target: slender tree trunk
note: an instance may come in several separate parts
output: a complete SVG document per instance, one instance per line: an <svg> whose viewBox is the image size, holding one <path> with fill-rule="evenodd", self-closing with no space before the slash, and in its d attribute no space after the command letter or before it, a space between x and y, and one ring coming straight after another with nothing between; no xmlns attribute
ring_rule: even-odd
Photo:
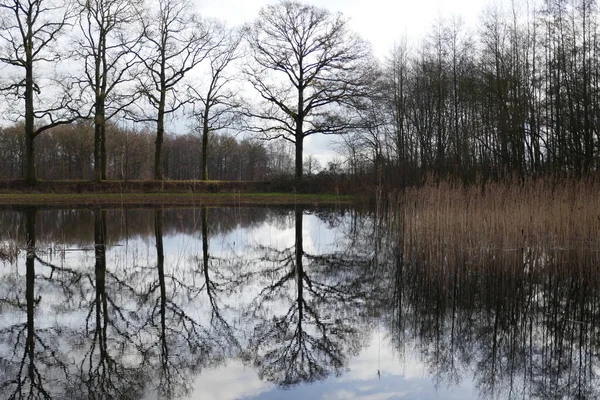
<svg viewBox="0 0 600 400"><path fill-rule="evenodd" d="M100 164L101 166L100 155L100 138L98 130L99 127L96 125L94 128L94 182L100 182L102 178L101 175L101 171Z"/></svg>
<svg viewBox="0 0 600 400"><path fill-rule="evenodd" d="M296 118L295 145L295 178L299 180L303 178L303 141L304 137L303 126L304 114L303 116L304 108L303 90L300 88L298 95L298 115ZM301 86L302 84L302 73L299 80Z"/></svg>
<svg viewBox="0 0 600 400"><path fill-rule="evenodd" d="M208 162L207 158L208 152L208 145L209 127L208 123L209 109L208 105L205 109L203 117L203 124L202 147L202 180L207 182L208 178Z"/></svg>
<svg viewBox="0 0 600 400"><path fill-rule="evenodd" d="M298 89L298 97L296 122L295 141L295 153L296 151L295 160L295 178L299 180L303 178L303 138L304 140L303 124L305 115L304 112L304 81L302 59L300 59L299 66Z"/></svg>
<svg viewBox="0 0 600 400"><path fill-rule="evenodd" d="M26 122L25 133L25 181L30 184L35 185L37 181L35 168L34 137L32 133L33 130L27 127L27 123Z"/></svg>
<svg viewBox="0 0 600 400"><path fill-rule="evenodd" d="M25 84L25 167L25 181L30 184L35 185L37 179L36 175L34 141L35 137L34 124L35 120L34 109L34 89L33 66L33 43L31 26L28 31L26 54L26 64L25 69L26 73Z"/></svg>
<svg viewBox="0 0 600 400"><path fill-rule="evenodd" d="M100 143L100 148L101 170L101 180L107 180L107 161L106 140L105 132L106 132L104 121L104 115L102 115L103 120L101 128Z"/></svg>
<svg viewBox="0 0 600 400"><path fill-rule="evenodd" d="M96 101L96 105L94 127L94 182L100 182L106 179L106 159L105 136L105 117L104 102L97 95Z"/></svg>
<svg viewBox="0 0 600 400"><path fill-rule="evenodd" d="M162 156L162 146L164 139L164 124L165 104L165 100L166 96L165 89L161 89L161 95L157 118L157 126L155 146L155 157L154 180L163 180Z"/></svg>

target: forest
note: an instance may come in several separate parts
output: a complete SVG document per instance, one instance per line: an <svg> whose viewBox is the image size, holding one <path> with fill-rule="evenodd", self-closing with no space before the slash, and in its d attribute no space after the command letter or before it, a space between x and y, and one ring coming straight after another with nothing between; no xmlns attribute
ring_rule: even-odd
<svg viewBox="0 0 600 400"><path fill-rule="evenodd" d="M415 184L431 177L469 182L561 175L580 177L594 174L599 169L600 89L600 35L597 3L592 0L555 0L486 4L476 26L466 26L458 16L440 16L426 35L417 41L401 38L382 60L374 56L368 43L351 30L348 19L329 10L289 0L283 0L264 7L253 22L241 27L227 27L223 22L204 18L185 0L126 1L122 0L0 0L0 106L5 122L0 128L0 180L88 180L171 179L266 180L287 175L297 178L324 172L400 186ZM312 135L333 135L339 157L323 166L303 148L305 139Z"/></svg>

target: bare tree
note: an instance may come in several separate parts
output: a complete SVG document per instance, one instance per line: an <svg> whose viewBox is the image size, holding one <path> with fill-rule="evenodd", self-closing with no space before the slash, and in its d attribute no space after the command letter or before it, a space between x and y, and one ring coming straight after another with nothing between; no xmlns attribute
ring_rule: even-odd
<svg viewBox="0 0 600 400"><path fill-rule="evenodd" d="M52 72L52 66L56 66L62 57L53 48L63 30L68 24L73 14L68 2L61 0L0 0L0 40L4 42L0 50L0 62L9 66L8 70L15 73L7 82L0 83L0 89L15 106L15 110L11 110L18 120L24 119L25 150L24 155L24 179L34 185L36 181L34 153L34 140L41 133L56 126L72 122L76 119L70 106L72 98L69 94L69 82L61 84L55 83L53 87L46 85L47 80L43 79L41 73Z"/></svg>
<svg viewBox="0 0 600 400"><path fill-rule="evenodd" d="M201 122L202 140L202 180L208 180L208 159L209 133L228 127L233 123L236 116L235 110L239 107L234 92L229 88L232 78L224 74L225 70L232 62L242 56L239 50L242 34L240 30L235 31L226 29L224 25L214 22L213 27L214 39L212 48L208 55L210 79L206 88L191 87L192 95L199 107L193 111L195 115Z"/></svg>
<svg viewBox="0 0 600 400"><path fill-rule="evenodd" d="M92 113L94 120L94 181L99 182L107 179L106 156L106 123L138 98L130 89L127 94L119 88L134 79L130 71L137 61L134 51L139 44L142 30L133 28L140 23L139 1L119 0L77 0L80 13L79 24L82 35L81 40L76 41L76 52L84 60L84 76L80 83L84 92L91 92Z"/></svg>
<svg viewBox="0 0 600 400"><path fill-rule="evenodd" d="M302 178L304 137L314 134L342 134L352 125L347 110L365 93L374 74L368 44L348 30L347 21L339 14L333 15L327 10L293 1L283 0L274 5L270 5L262 9L256 22L251 26L248 38L252 62L246 69L245 73L263 101L260 110L247 112L249 116L257 118L261 125L250 129L264 134L266 139L283 138L294 143L296 152L295 169L295 178Z"/></svg>
<svg viewBox="0 0 600 400"><path fill-rule="evenodd" d="M156 133L154 171L154 179L163 180L162 159L162 146L165 128L165 117L174 113L190 100L180 88L182 79L195 67L205 59L211 50L211 32L207 25L201 21L199 17L192 9L192 3L187 0L156 0L154 7L143 21L145 34L145 50L138 53L139 58L145 67L148 76L141 81L142 93L146 96L153 110L153 115L144 117L144 121L156 123Z"/></svg>

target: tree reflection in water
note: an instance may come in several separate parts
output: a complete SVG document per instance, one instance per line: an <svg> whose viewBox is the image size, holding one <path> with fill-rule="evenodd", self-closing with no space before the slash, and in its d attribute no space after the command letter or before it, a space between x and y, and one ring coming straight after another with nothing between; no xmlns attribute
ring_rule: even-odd
<svg viewBox="0 0 600 400"><path fill-rule="evenodd" d="M0 213L24 235L21 242L26 252L1 271L0 282L0 399L37 398L180 398L192 392L194 380L207 368L227 365L227 360L241 360L255 368L261 378L285 388L343 373L373 333L373 326L384 326L401 358L411 352L424 363L438 386L454 386L473 379L481 398L600 398L597 369L600 346L600 253L592 243L576 238L560 247L544 241L528 239L528 246L506 248L492 241L478 245L428 229L407 234L392 216L351 211L343 213L304 210L261 210L255 214L226 210L146 210L124 211L134 228L124 230L148 240L132 240L121 248L124 231L109 220L114 211L73 212L61 211L59 219L70 225L82 217L86 221L73 231L93 238L93 244L71 241L83 245L74 256L56 257L42 229L50 225L53 243L65 229L51 219L52 212L31 207L14 214ZM277 235L293 225L293 242L288 248L267 237L249 249L234 248L223 240L232 229L263 224L276 228ZM313 244L310 224L317 219L335 234L335 245L321 249ZM165 238L197 238L196 245L176 253Z"/></svg>
<svg viewBox="0 0 600 400"><path fill-rule="evenodd" d="M303 209L296 209L294 214L295 220L295 244L282 250L264 246L260 248L260 262L256 263L255 275L260 289L246 310L246 317L252 320L253 330L245 356L258 370L261 377L282 386L286 386L323 379L331 373L338 375L345 369L349 357L355 355L364 343L367 323L375 304L373 285L376 277L370 259L349 259L343 250L331 254L315 255L306 254L303 245Z"/></svg>
<svg viewBox="0 0 600 400"><path fill-rule="evenodd" d="M0 298L0 313L4 314L4 321L0 329L0 392L3 398L11 399L32 398L52 398L58 393L68 377L66 357L59 345L61 330L50 327L37 327L35 317L43 297L36 292L36 278L51 284L45 290L60 290L59 286L54 288L51 281L47 276L40 276L35 267L36 260L43 262L36 254L36 224L37 208L28 206L23 213L25 221L25 304L21 300L23 296L23 286L22 277L18 271L7 281L2 282L2 298ZM27 317L24 323L18 320L24 308Z"/></svg>
<svg viewBox="0 0 600 400"><path fill-rule="evenodd" d="M405 252L396 251L394 269L388 282L393 282L391 307L394 311L388 320L394 342L401 352L412 343L439 384L453 385L472 375L482 398L600 398L597 369L600 331L600 254L577 237L562 248L543 241L530 241L529 247L503 248L501 243L488 243L475 248L472 243L455 238L448 244L441 244L446 238L435 233L399 238ZM431 250L444 248L443 252Z"/></svg>
<svg viewBox="0 0 600 400"><path fill-rule="evenodd" d="M172 266L166 269L163 239L163 211L158 210L154 212L155 228L155 238L157 255L156 276L157 281L146 282L148 289L140 293L144 318L141 330L150 341L144 351L144 367L154 372L157 376L155 389L160 396L166 398L177 398L189 392L191 379L204 367L215 365L222 362L226 355L233 353L231 348L235 343L229 330L222 330L212 317L209 321L192 316L189 312L196 307L202 310L202 293L209 285L208 279L203 285L198 283L198 272L193 270L181 271L181 278L177 274L177 270ZM211 295L209 295L213 315L217 313ZM201 276L207 276L208 271L202 271ZM149 275L144 269L141 274ZM203 217L203 227L207 222Z"/></svg>
<svg viewBox="0 0 600 400"><path fill-rule="evenodd" d="M243 275L235 272L243 261L237 257L233 257L229 259L219 259L210 255L209 250L209 209L204 206L201 210L202 259L201 262L197 256L194 261L200 265L196 272L201 271L204 280L200 288L206 295L210 310L210 325L215 331L215 335L223 339L227 357L232 357L239 352L240 345L231 324L224 315L224 308L229 312L229 308L224 306L222 297L234 291L244 284L246 277Z"/></svg>
<svg viewBox="0 0 600 400"><path fill-rule="evenodd" d="M143 392L145 380L144 372L134 360L128 360L138 345L133 328L135 321L135 310L130 306L135 297L135 292L126 280L113 273L107 268L106 255L107 240L106 211L97 208L93 210L94 226L94 275L83 270L84 282L81 286L80 310L88 310L83 331L78 333L83 340L79 344L78 349L83 353L70 395L74 398L112 398L133 399L140 398Z"/></svg>

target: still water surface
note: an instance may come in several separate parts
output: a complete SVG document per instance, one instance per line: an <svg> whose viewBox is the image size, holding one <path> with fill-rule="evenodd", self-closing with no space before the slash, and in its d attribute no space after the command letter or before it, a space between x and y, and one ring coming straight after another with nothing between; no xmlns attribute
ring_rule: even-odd
<svg viewBox="0 0 600 400"><path fill-rule="evenodd" d="M529 247L516 248L451 246L446 255L430 254L423 238L408 240L396 218L353 209L247 208L100 210L41 210L32 208L0 212L2 246L6 249L17 247L0 262L0 399L23 398L80 399L96 398L145 399L360 399L599 398L600 301L597 249L570 251L561 248Z"/></svg>

